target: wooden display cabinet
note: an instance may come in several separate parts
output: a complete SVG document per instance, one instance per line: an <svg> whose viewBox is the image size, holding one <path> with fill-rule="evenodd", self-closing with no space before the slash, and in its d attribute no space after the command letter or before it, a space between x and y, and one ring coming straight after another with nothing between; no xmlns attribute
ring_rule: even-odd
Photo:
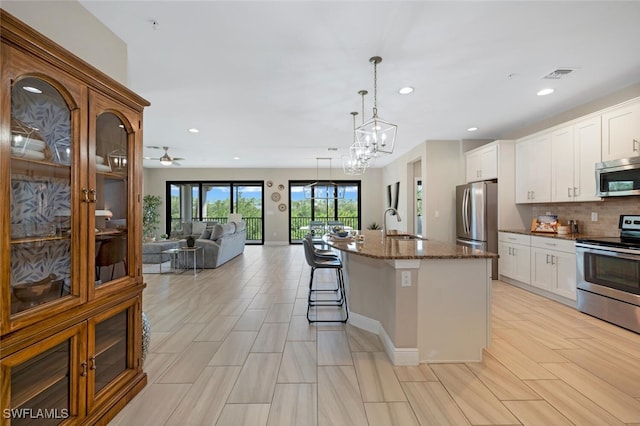
<svg viewBox="0 0 640 426"><path fill-rule="evenodd" d="M0 73L0 197L5 200L0 211L0 308L1 424L105 424L147 383L141 364L141 302L144 285L141 269L142 113L148 102L0 9L1 64Z"/></svg>

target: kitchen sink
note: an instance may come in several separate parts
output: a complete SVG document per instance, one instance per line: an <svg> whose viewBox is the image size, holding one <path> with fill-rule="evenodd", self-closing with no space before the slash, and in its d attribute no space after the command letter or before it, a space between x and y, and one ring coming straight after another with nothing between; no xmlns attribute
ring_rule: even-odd
<svg viewBox="0 0 640 426"><path fill-rule="evenodd" d="M408 234L391 234L386 236L389 238L399 240L426 240L428 239L419 236Z"/></svg>

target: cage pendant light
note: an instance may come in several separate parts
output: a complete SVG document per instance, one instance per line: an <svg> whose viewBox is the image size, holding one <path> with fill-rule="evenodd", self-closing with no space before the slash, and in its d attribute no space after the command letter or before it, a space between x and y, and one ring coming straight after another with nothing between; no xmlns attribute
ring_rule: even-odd
<svg viewBox="0 0 640 426"><path fill-rule="evenodd" d="M356 142L355 138L356 120L357 112L351 112L353 119L353 142L349 149L349 156L342 156L342 160L343 170L346 175L363 175L368 164L364 159L360 145Z"/></svg>
<svg viewBox="0 0 640 426"><path fill-rule="evenodd" d="M375 156L379 154L392 154L394 149L397 130L397 126L378 117L377 104L377 66L383 59L378 56L374 56L369 60L374 66L374 90L373 113L372 118L357 128L355 132L356 140Z"/></svg>
<svg viewBox="0 0 640 426"><path fill-rule="evenodd" d="M332 158L328 157L323 158L321 157L316 157L317 181L305 186L303 189L304 193L306 199L322 199L326 200L333 199L345 199L345 188L332 181L331 176L331 164ZM319 160L329 160L329 180L319 180Z"/></svg>

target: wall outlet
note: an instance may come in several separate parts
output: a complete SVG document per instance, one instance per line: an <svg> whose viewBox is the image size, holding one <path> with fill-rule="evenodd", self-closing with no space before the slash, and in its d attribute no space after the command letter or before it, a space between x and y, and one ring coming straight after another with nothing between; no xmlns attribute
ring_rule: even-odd
<svg viewBox="0 0 640 426"><path fill-rule="evenodd" d="M598 220L598 213L596 212L591 212L591 221L593 222L597 222Z"/></svg>
<svg viewBox="0 0 640 426"><path fill-rule="evenodd" d="M409 271L402 271L401 274L401 287L411 287L411 272Z"/></svg>

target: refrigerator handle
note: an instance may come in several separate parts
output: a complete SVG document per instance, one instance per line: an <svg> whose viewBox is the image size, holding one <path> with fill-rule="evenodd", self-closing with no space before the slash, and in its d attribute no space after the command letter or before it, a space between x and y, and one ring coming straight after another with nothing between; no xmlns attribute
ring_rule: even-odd
<svg viewBox="0 0 640 426"><path fill-rule="evenodd" d="M463 195L462 212L463 224L465 233L467 234L470 232L468 211L469 195L469 188L465 188Z"/></svg>

